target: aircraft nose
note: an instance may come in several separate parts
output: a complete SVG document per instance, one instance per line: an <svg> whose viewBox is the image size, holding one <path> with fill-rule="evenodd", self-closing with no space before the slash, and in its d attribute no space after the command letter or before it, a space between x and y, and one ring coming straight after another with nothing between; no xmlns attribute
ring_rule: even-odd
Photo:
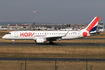
<svg viewBox="0 0 105 70"><path fill-rule="evenodd" d="M2 39L5 39L5 36L3 36Z"/></svg>

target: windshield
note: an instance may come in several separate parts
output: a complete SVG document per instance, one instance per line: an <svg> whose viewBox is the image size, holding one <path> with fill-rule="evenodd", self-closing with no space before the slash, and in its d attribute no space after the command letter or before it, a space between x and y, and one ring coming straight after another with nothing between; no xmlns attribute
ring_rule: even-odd
<svg viewBox="0 0 105 70"><path fill-rule="evenodd" d="M12 33L8 33L6 34L10 34Z"/></svg>

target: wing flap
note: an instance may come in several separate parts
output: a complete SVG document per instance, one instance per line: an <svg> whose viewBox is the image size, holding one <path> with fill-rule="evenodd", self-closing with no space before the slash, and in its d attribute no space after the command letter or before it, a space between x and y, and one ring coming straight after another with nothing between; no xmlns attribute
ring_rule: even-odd
<svg viewBox="0 0 105 70"><path fill-rule="evenodd" d="M62 39L62 36L50 36L45 38L47 39L45 40L50 41L55 41L59 39Z"/></svg>

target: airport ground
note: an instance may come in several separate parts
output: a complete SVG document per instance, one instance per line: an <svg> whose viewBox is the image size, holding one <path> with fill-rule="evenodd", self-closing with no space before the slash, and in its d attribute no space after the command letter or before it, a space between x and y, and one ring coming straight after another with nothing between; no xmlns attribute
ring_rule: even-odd
<svg viewBox="0 0 105 70"><path fill-rule="evenodd" d="M83 39L67 40L57 41L53 42L56 44L51 45L47 43L48 44L37 44L32 40L16 40L15 45L14 43L13 45L11 40L4 40L0 38L0 57L20 57L39 58L105 58L105 32L103 32L98 35L97 35L90 37L85 37L91 39ZM58 61L56 62L57 68L57 70L82 70L86 69L86 62L84 61L68 61L64 60L66 61ZM34 69L39 70L54 70L55 68L55 61L28 61L27 59L26 64L26 69L28 70L32 70ZM9 60L11 61L0 61L0 70L25 70L25 61L13 61ZM87 64L87 69L90 70L92 67L92 70L105 70L105 62L95 61L89 61ZM9 32L10 31L0 31L0 37L1 37L5 34ZM100 39L95 39L98 38Z"/></svg>
<svg viewBox="0 0 105 70"><path fill-rule="evenodd" d="M86 66L86 62L76 61L56 61L56 68L58 69L55 69L55 61L26 61L26 64L25 61L0 61L0 70L87 70L85 69L90 70L105 70L105 62L87 62L87 68Z"/></svg>

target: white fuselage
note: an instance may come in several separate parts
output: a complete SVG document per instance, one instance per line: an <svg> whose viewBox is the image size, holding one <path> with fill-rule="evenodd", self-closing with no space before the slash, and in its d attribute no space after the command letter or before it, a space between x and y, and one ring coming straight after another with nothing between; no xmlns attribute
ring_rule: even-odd
<svg viewBox="0 0 105 70"><path fill-rule="evenodd" d="M50 38L50 37L60 37L61 36L62 39L74 39L74 38L84 37L82 36L80 31L12 31L12 32L10 32L10 34L7 34L2 37L3 39L10 39L10 40L29 40L30 39L30 40L34 40L35 38L42 38L45 37L45 38L48 38L48 37ZM68 32L68 33L67 32ZM67 34L66 33L67 33ZM66 35L65 34L66 34ZM64 36L65 35L65 36Z"/></svg>

